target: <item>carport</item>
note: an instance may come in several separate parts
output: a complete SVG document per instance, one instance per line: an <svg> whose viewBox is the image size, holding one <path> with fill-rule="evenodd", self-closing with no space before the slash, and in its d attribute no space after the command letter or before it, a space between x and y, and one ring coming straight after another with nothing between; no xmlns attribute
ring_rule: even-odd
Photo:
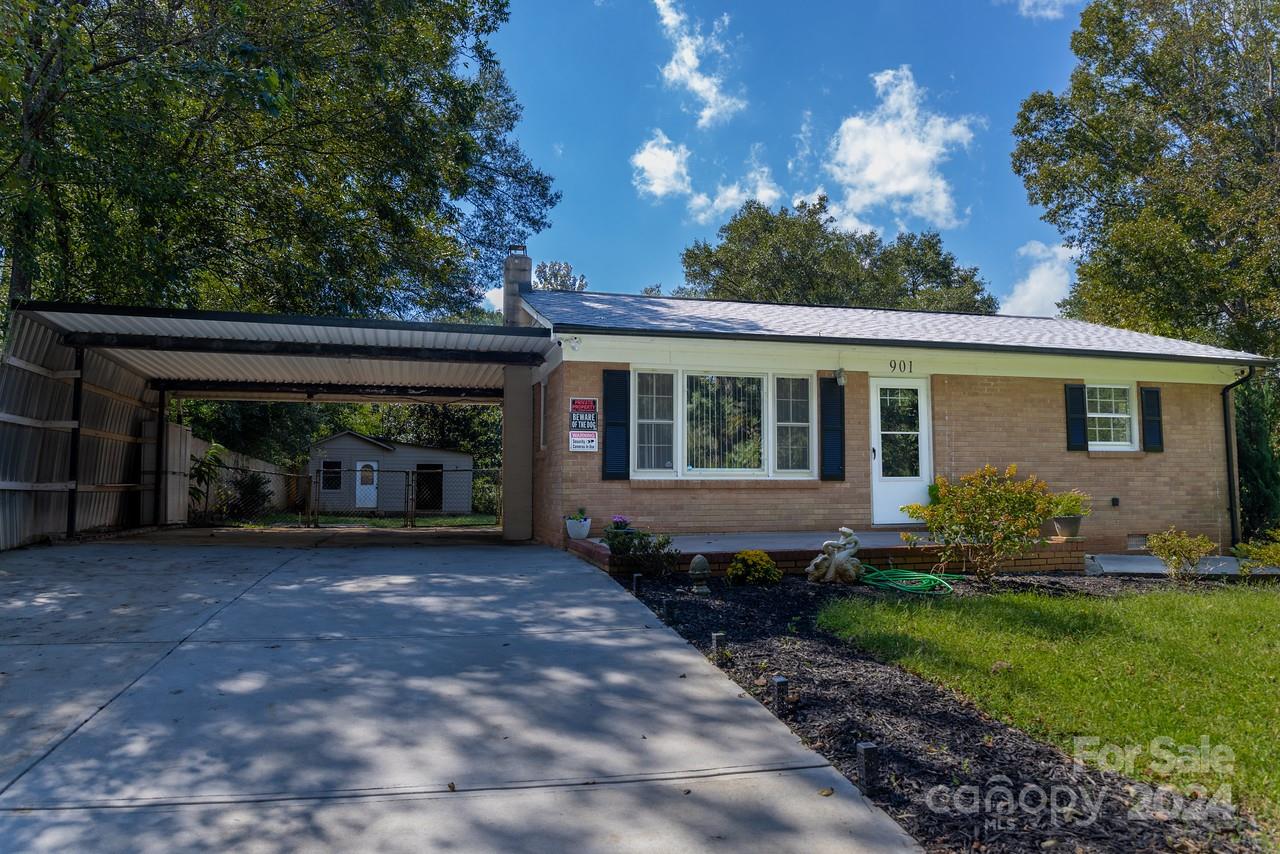
<svg viewBox="0 0 1280 854"><path fill-rule="evenodd" d="M0 549L81 531L169 524L186 500L158 476L183 463L166 450L164 416L170 399L194 398L266 401L416 402L498 404L503 407L503 463L502 520L504 540L531 538L532 488L532 374L556 346L544 328L433 323L32 302L14 305L0 381Z"/></svg>

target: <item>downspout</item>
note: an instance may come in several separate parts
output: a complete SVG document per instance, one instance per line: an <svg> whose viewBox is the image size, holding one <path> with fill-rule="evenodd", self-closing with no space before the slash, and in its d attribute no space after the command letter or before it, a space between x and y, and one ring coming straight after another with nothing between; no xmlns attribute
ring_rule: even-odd
<svg viewBox="0 0 1280 854"><path fill-rule="evenodd" d="M1256 367L1249 366L1247 373L1221 389L1226 459L1226 466L1228 501L1231 535L1231 543L1233 547L1239 544L1240 540L1239 509L1237 505L1237 480L1235 450L1234 420L1231 408L1231 391L1252 379L1256 372Z"/></svg>

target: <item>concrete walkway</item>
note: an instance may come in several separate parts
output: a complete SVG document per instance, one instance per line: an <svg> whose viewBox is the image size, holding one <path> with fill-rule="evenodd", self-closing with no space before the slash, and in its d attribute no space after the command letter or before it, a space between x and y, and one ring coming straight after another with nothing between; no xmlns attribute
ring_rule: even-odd
<svg viewBox="0 0 1280 854"><path fill-rule="evenodd" d="M376 537L348 547L313 535L177 542L160 537L0 554L0 850L9 851L663 851L913 851L914 843L818 755L602 573L563 553L535 546L379 545Z"/></svg>

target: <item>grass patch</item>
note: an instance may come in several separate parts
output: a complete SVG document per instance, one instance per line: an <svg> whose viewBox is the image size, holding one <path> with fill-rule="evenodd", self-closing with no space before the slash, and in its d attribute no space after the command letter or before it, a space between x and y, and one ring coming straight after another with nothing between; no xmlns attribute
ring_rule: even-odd
<svg viewBox="0 0 1280 854"><path fill-rule="evenodd" d="M1235 802L1247 805L1274 834L1280 827L1280 593L1275 588L1240 586L1210 591L1165 591L1109 598L1012 593L939 600L872 601L856 597L832 602L819 614L819 626L880 658L967 695L989 714L1073 753L1075 736L1096 737L1104 744L1148 746L1156 737L1168 737L1178 745L1198 745L1203 735L1235 752L1232 774L1157 774L1150 750L1137 757L1132 776L1157 782L1206 785L1212 793L1229 782Z"/></svg>

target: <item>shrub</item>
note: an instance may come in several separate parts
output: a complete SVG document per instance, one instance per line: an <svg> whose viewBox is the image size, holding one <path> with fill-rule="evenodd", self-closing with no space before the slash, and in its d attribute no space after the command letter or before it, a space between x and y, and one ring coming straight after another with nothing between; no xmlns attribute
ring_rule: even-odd
<svg viewBox="0 0 1280 854"><path fill-rule="evenodd" d="M726 571L726 578L730 584L745 584L756 585L777 583L782 580L783 574L774 561L768 554L760 550L745 550L735 554Z"/></svg>
<svg viewBox="0 0 1280 854"><path fill-rule="evenodd" d="M1218 546L1206 536L1200 535L1194 537L1171 526L1167 531L1152 533L1147 538L1147 547L1150 553L1162 561L1171 580L1180 583L1186 583L1195 578L1195 569L1201 559L1215 553Z"/></svg>
<svg viewBox="0 0 1280 854"><path fill-rule="evenodd" d="M680 556L679 550L672 547L670 536L663 534L656 535L633 528L628 517L615 515L610 524L603 529L602 538L613 556L625 558L627 564L641 571L665 576L675 570Z"/></svg>
<svg viewBox="0 0 1280 854"><path fill-rule="evenodd" d="M234 518L243 520L254 519L263 515L268 508L273 496L269 480L265 474L255 471L244 471L237 474L232 483L234 495L229 512Z"/></svg>
<svg viewBox="0 0 1280 854"><path fill-rule="evenodd" d="M1240 561L1241 573L1247 575L1256 569L1270 567L1280 567L1280 527L1270 531L1262 537L1239 545L1234 548L1234 554Z"/></svg>
<svg viewBox="0 0 1280 854"><path fill-rule="evenodd" d="M1053 495L1051 515L1055 517L1086 516L1091 514L1092 509L1089 503L1091 499L1089 495L1079 490L1072 490L1066 492Z"/></svg>
<svg viewBox="0 0 1280 854"><path fill-rule="evenodd" d="M980 581L989 583L1002 563L1022 555L1044 543L1039 531L1052 514L1054 497L1045 482L1033 476L1018 480L1016 466L1011 465L1003 472L989 465L954 481L939 477L935 483L936 499L929 505L913 504L901 508L908 516L926 524L933 542L940 547L940 563L959 565L972 571Z"/></svg>

